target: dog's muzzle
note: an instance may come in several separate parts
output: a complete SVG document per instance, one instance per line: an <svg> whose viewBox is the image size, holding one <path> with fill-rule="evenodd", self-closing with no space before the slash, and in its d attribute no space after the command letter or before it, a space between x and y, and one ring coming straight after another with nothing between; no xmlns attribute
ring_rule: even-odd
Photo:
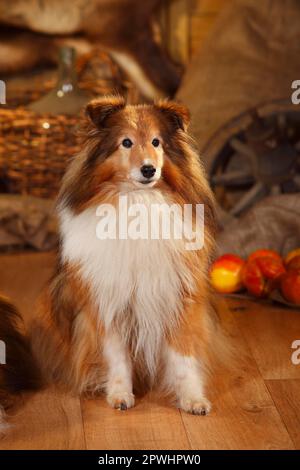
<svg viewBox="0 0 300 470"><path fill-rule="evenodd" d="M147 165L143 165L140 169L141 173L143 177L149 180L149 179L153 178L156 172L156 168L153 165L149 164Z"/></svg>

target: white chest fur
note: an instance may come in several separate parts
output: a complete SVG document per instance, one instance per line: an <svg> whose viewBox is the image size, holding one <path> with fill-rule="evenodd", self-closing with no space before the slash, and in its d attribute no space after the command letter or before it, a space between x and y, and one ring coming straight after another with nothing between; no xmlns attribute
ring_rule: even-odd
<svg viewBox="0 0 300 470"><path fill-rule="evenodd" d="M81 269L81 275L92 287L94 297L99 313L99 317L107 330L113 325L120 325L122 337L126 340L134 341L136 352L142 352L150 372L155 367L156 355L159 350L162 338L166 330L175 324L181 311L183 291L191 289L193 281L192 275L184 262L182 240L166 239L153 240L149 239L135 240L129 239L101 240L96 237L96 229L99 218L96 214L96 207L84 210L80 215L75 215L68 209L61 209L60 215L62 246L62 257L64 261L80 263ZM147 207L154 203L159 204L165 202L163 195L158 191L148 190L129 192L129 205L143 202Z"/></svg>

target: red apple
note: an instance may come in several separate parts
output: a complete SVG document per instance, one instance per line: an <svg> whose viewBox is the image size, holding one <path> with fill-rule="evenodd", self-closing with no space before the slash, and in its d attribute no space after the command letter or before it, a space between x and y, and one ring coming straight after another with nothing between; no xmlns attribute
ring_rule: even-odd
<svg viewBox="0 0 300 470"><path fill-rule="evenodd" d="M247 261L242 272L242 280L249 293L250 293L256 297L266 297L278 286L281 276L285 273L285 269L282 260L275 257L265 256L267 257L258 257Z"/></svg>
<svg viewBox="0 0 300 470"><path fill-rule="evenodd" d="M292 269L282 276L281 283L281 290L282 294L286 300L290 302L300 306L300 271Z"/></svg>
<svg viewBox="0 0 300 470"><path fill-rule="evenodd" d="M299 256L300 256L300 248L297 248L293 250L286 255L288 256L286 256L284 261L287 266L289 263L294 257Z"/></svg>
<svg viewBox="0 0 300 470"><path fill-rule="evenodd" d="M243 286L241 280L241 274L244 263L243 259L233 254L225 254L218 258L212 265L210 272L210 277L211 283L215 290L221 293L233 293L241 290Z"/></svg>
<svg viewBox="0 0 300 470"><path fill-rule="evenodd" d="M286 271L283 262L281 258L279 259L266 256L266 257L257 258L256 261L263 275L264 276L268 279L272 281L275 281L279 279Z"/></svg>
<svg viewBox="0 0 300 470"><path fill-rule="evenodd" d="M300 271L300 255L298 255L293 257L288 261L287 265L287 269L289 270L292 269Z"/></svg>
<svg viewBox="0 0 300 470"><path fill-rule="evenodd" d="M280 255L275 250L265 249L258 249L249 255L248 260L249 261L251 261L258 258L266 257L270 257L277 260L282 261L282 259Z"/></svg>
<svg viewBox="0 0 300 470"><path fill-rule="evenodd" d="M265 297L270 293L269 288L255 259L252 261L247 261L243 269L242 274L242 280L249 293L250 293L256 297Z"/></svg>

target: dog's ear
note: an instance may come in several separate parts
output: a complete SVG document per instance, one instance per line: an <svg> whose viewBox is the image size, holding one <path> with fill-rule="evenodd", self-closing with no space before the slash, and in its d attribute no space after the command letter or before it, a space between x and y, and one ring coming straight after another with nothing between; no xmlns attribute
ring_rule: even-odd
<svg viewBox="0 0 300 470"><path fill-rule="evenodd" d="M186 131L190 122L190 113L187 107L182 104L171 101L163 100L156 103L155 106L164 116L176 130L179 129Z"/></svg>
<svg viewBox="0 0 300 470"><path fill-rule="evenodd" d="M114 113L124 108L126 104L125 99L120 96L109 96L93 100L87 105L85 110L86 114L94 124L98 128L104 127L106 120Z"/></svg>

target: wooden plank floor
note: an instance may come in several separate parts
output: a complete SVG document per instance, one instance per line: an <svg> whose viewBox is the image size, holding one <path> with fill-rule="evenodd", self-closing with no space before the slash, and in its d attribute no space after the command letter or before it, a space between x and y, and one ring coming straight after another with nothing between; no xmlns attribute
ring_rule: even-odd
<svg viewBox="0 0 300 470"><path fill-rule="evenodd" d="M208 394L213 403L213 411L206 417L188 415L172 407L153 393L137 400L137 406L126 413L110 409L103 398L90 401L64 394L53 388L36 394L21 407L12 418L12 426L7 436L0 440L0 449L289 449L300 448L300 367L291 363L291 342L300 338L300 312L264 306L254 302L231 300L221 306L221 312L239 359L239 366L236 372L223 372L213 379ZM33 302L53 270L54 258L51 254L0 255L0 292L11 297L27 318L34 315Z"/></svg>

